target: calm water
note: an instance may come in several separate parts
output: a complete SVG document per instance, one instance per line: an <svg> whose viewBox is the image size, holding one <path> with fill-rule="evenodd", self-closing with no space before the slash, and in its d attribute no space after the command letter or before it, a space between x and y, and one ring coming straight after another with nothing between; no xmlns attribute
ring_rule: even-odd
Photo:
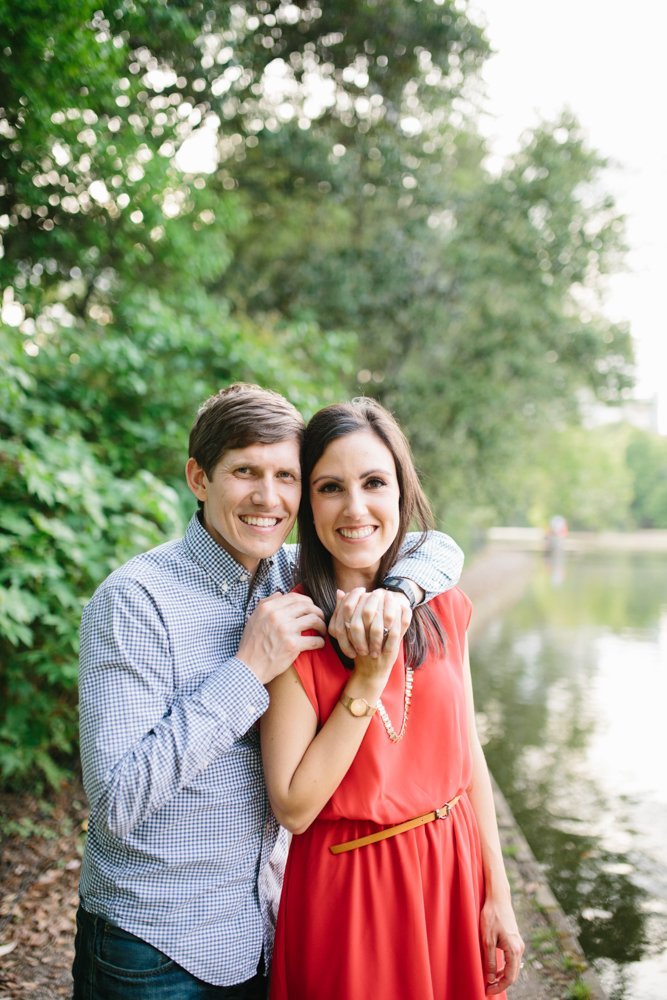
<svg viewBox="0 0 667 1000"><path fill-rule="evenodd" d="M641 555L568 557L563 568L555 573L546 561L537 564L532 584L520 604L476 638L473 651L475 694L488 761L538 859L544 864L552 890L578 927L581 944L612 1000L667 1000L667 555Z"/></svg>

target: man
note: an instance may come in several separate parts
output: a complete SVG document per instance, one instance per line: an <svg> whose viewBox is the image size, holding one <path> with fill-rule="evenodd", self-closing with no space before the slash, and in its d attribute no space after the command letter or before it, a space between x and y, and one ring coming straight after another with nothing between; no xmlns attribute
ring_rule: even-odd
<svg viewBox="0 0 667 1000"><path fill-rule="evenodd" d="M186 479L199 504L183 538L136 557L105 579L84 611L81 633L80 703L82 772L90 807L89 833L82 871L74 969L74 1000L230 997L248 1000L264 996L272 930L272 856L279 832L266 800L256 724L269 703L264 684L286 669L301 651L323 645L323 614L306 595L294 594L294 547L283 545L295 521L301 490L299 452L304 420L284 398L255 386L235 384L211 397L200 410L190 435ZM399 614L406 626L415 601L457 583L463 555L449 537L432 533L427 546L400 560L383 590L341 597L331 628L346 652L379 651L384 631Z"/></svg>

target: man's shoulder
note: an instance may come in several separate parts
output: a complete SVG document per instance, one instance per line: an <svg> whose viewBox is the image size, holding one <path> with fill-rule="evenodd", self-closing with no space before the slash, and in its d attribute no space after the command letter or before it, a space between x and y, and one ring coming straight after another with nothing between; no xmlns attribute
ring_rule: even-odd
<svg viewBox="0 0 667 1000"><path fill-rule="evenodd" d="M153 589L176 575L185 558L182 537L165 543L134 556L111 572L98 586L91 600L111 592L128 591L134 589Z"/></svg>

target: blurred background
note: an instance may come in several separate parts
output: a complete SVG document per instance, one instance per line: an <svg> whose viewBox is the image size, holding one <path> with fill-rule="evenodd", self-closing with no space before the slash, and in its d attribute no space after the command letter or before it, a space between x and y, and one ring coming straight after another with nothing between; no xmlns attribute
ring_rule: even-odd
<svg viewBox="0 0 667 1000"><path fill-rule="evenodd" d="M395 413L409 436L439 523L473 554L490 540L535 554L529 604L551 638L536 638L534 619L520 633L491 634L478 694L492 766L524 825L552 808L553 787L536 799L525 777L565 752L543 740L550 724L588 770L594 733L614 730L603 684L594 700L569 654L589 636L633 637L648 657L633 733L644 733L644 709L665 694L667 547L657 554L667 522L667 454L662 284L664 280L664 161L657 86L661 9L641 0L631 15L617 2L533 4L519 0L336 0L219 2L27 0L0 8L0 783L9 792L57 788L75 761L78 624L83 604L104 576L133 554L181 533L193 506L182 477L188 432L200 401L232 380L254 381L287 395L306 416L328 402L363 393L378 398ZM594 875L576 866L572 911L591 940L590 953L620 998L667 994L667 858L662 853L620 858L593 837L604 857ZM603 665L595 645L582 654L589 675L635 677L636 650L624 648ZM543 858L556 880L568 850L591 856L591 818L579 833L566 823L560 854ZM667 788L653 771L641 800L667 835ZM642 743L622 794L630 794L665 746ZM508 738L531 704L538 711L508 763ZM586 710L574 732L557 721L573 693ZM627 896L634 898L632 948L623 948ZM506 702L499 697L499 663L511 664ZM585 895L603 876L614 883L602 900ZM659 870L662 890L643 895L648 872ZM564 629L555 640L547 607ZM592 620L580 620L590 597Z"/></svg>

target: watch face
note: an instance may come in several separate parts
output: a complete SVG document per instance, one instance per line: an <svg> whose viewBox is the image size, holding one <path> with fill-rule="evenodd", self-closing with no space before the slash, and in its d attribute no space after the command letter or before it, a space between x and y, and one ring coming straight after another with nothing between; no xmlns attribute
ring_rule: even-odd
<svg viewBox="0 0 667 1000"><path fill-rule="evenodd" d="M388 578L383 582L386 589L401 593L406 597L411 609L414 609L416 602L416 597L412 586L401 578Z"/></svg>
<svg viewBox="0 0 667 1000"><path fill-rule="evenodd" d="M366 701L361 698L357 698L350 701L349 709L352 715L356 717L362 717L366 715L369 707Z"/></svg>

